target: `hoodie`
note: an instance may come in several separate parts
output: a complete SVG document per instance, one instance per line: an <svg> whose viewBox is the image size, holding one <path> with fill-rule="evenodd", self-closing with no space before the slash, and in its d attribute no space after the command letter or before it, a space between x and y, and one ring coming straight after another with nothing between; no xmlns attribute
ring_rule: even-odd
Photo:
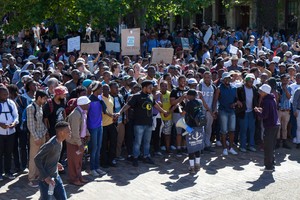
<svg viewBox="0 0 300 200"><path fill-rule="evenodd" d="M257 113L259 117L259 118L263 119L263 122L264 128L271 128L280 125L279 118L278 119L277 105L275 98L276 97L272 94L269 94L263 98L262 103L262 113Z"/></svg>

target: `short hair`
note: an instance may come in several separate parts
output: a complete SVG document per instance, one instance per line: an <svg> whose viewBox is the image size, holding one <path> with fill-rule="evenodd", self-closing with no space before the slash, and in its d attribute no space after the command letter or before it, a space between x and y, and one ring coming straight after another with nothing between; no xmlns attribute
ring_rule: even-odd
<svg viewBox="0 0 300 200"><path fill-rule="evenodd" d="M37 98L39 97L43 98L44 97L48 97L47 93L45 91L41 90L37 90L35 94L35 100L39 99Z"/></svg>
<svg viewBox="0 0 300 200"><path fill-rule="evenodd" d="M55 128L55 129L57 133L58 131L67 127L69 127L70 124L68 122L64 121L60 121L56 123Z"/></svg>
<svg viewBox="0 0 300 200"><path fill-rule="evenodd" d="M18 85L12 84L11 84L7 86L7 88L10 94L12 94L16 96L19 94L19 90L17 86Z"/></svg>
<svg viewBox="0 0 300 200"><path fill-rule="evenodd" d="M58 79L57 79L53 77L54 78L50 78L47 83L48 88L49 87L55 84L56 84L60 83L58 81Z"/></svg>
<svg viewBox="0 0 300 200"><path fill-rule="evenodd" d="M181 74L178 78L178 82L180 79L186 79L186 76L182 75Z"/></svg>
<svg viewBox="0 0 300 200"><path fill-rule="evenodd" d="M113 81L109 83L109 86L112 87L113 86L117 86L118 87L119 86L117 82Z"/></svg>
<svg viewBox="0 0 300 200"><path fill-rule="evenodd" d="M26 83L25 88L26 92L29 92L30 88L28 87L35 82L34 80L30 80Z"/></svg>
<svg viewBox="0 0 300 200"><path fill-rule="evenodd" d="M258 71L258 68L256 67L254 67L250 69L250 73L254 73Z"/></svg>
<svg viewBox="0 0 300 200"><path fill-rule="evenodd" d="M206 71L202 74L204 75L202 76L207 75L211 76L213 74L209 71Z"/></svg>

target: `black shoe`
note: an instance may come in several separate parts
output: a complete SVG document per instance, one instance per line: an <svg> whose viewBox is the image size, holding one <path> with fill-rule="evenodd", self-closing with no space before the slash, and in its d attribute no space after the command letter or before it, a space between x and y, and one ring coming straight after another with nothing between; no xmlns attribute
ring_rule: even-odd
<svg viewBox="0 0 300 200"><path fill-rule="evenodd" d="M210 153L211 154L215 154L216 152L210 147L205 147L204 150L205 151Z"/></svg>
<svg viewBox="0 0 300 200"><path fill-rule="evenodd" d="M300 144L297 144L296 148L299 149L300 149Z"/></svg>
<svg viewBox="0 0 300 200"><path fill-rule="evenodd" d="M277 140L275 147L277 149L281 148L280 147L280 141Z"/></svg>
<svg viewBox="0 0 300 200"><path fill-rule="evenodd" d="M284 143L283 143L282 147L286 149L292 149L288 144Z"/></svg>
<svg viewBox="0 0 300 200"><path fill-rule="evenodd" d="M128 156L127 159L127 161L133 162L133 158L134 160L133 156Z"/></svg>
<svg viewBox="0 0 300 200"><path fill-rule="evenodd" d="M177 156L178 157L182 157L182 153L181 149L177 149L176 157Z"/></svg>
<svg viewBox="0 0 300 200"><path fill-rule="evenodd" d="M153 160L149 157L145 157L147 158L144 158L143 162L146 163L154 165L155 164Z"/></svg>
<svg viewBox="0 0 300 200"><path fill-rule="evenodd" d="M133 164L133 166L136 167L138 167L138 159L137 158L133 158L133 162L132 160Z"/></svg>

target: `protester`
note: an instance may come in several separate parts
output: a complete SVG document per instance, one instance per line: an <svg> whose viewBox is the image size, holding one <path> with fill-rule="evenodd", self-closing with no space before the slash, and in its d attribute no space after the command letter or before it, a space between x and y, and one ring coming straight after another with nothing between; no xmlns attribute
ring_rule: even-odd
<svg viewBox="0 0 300 200"><path fill-rule="evenodd" d="M274 171L275 169L275 150L276 138L279 128L280 123L279 122L276 101L274 96L271 92L271 88L268 84L263 84L259 89L259 93L262 99L261 107L255 107L254 110L259 116L263 121L264 129L264 167L265 165L264 171Z"/></svg>
<svg viewBox="0 0 300 200"><path fill-rule="evenodd" d="M34 159L36 165L38 169L40 174L39 179L39 186L41 197L44 200L48 199L48 191L50 184L54 187L54 192L53 196L57 199L67 200L66 192L61 178L58 172L58 167L59 163L58 163L62 149L62 142L71 137L71 131L69 123L63 121L59 121L61 122L56 123L55 127L56 135L52 137L49 141L42 146L37 154Z"/></svg>

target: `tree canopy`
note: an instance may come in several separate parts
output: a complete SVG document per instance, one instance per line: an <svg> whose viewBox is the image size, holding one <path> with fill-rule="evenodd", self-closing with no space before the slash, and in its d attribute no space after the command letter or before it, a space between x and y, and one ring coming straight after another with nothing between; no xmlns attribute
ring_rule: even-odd
<svg viewBox="0 0 300 200"><path fill-rule="evenodd" d="M68 29L77 30L88 22L94 26L92 27L103 28L107 26L116 26L118 23L120 18L129 14L133 14L137 26L143 27L146 24L152 24L167 16L171 13L175 15L189 15L200 11L211 4L212 0L195 0L191 1L173 0L52 0L48 1L42 0L2 0L2 5L0 8L0 12L2 16L7 15L9 24L2 26L6 33L13 33L15 34L22 29L31 27L43 21L47 21L59 25L61 31Z"/></svg>

